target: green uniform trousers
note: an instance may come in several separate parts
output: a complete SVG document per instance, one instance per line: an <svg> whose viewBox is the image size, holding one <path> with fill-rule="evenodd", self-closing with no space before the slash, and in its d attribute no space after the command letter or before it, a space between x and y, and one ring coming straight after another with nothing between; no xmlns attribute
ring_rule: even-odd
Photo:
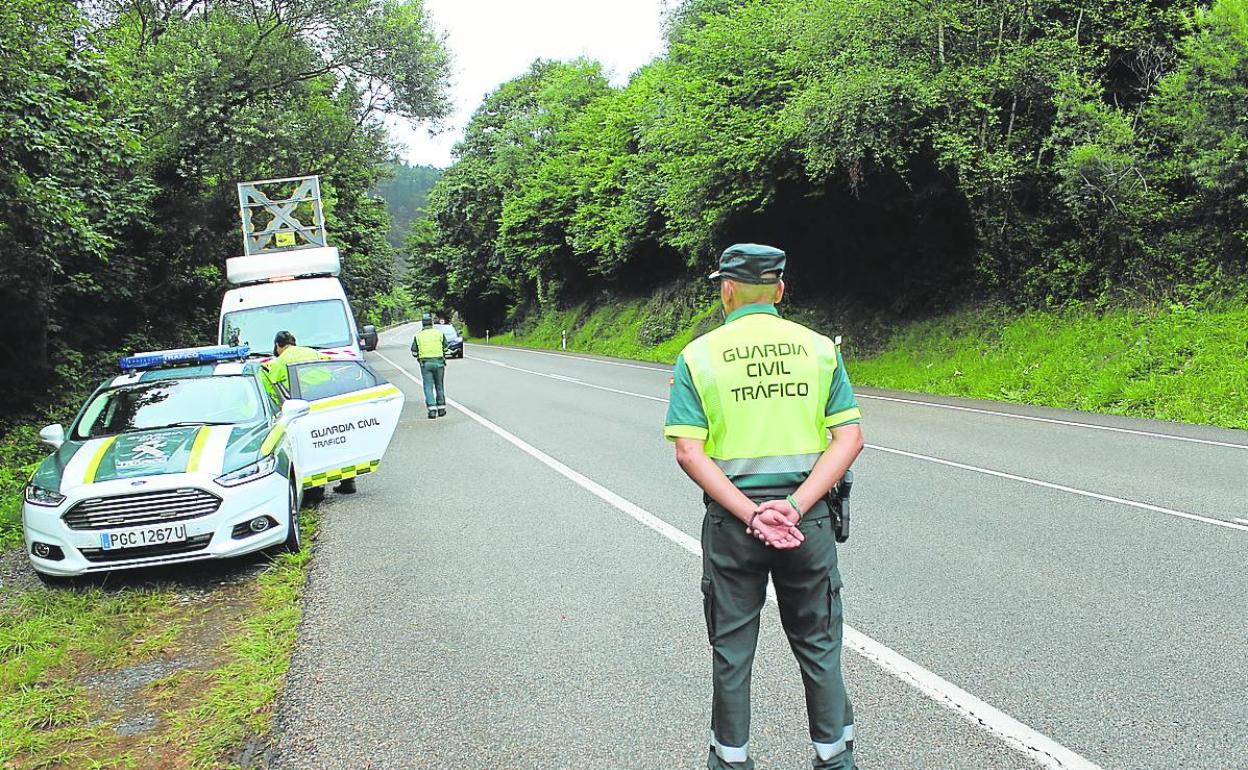
<svg viewBox="0 0 1248 770"><path fill-rule="evenodd" d="M446 403L444 381L446 364L443 358L420 359L423 389L427 408L445 407Z"/></svg>
<svg viewBox="0 0 1248 770"><path fill-rule="evenodd" d="M807 512L799 526L805 537L804 544L793 550L773 550L746 532L743 524L712 500L708 505L702 531L703 563L702 587L708 634L713 651L713 698L711 746L708 757L709 770L752 770L754 763L748 756L752 667L769 574L774 583L782 624L800 669L804 685L810 734L815 747L815 770L851 770L855 767L852 754L853 718L841 671L842 628L841 579L837 564L836 546L829 507L822 501ZM754 500L777 499L774 494Z"/></svg>

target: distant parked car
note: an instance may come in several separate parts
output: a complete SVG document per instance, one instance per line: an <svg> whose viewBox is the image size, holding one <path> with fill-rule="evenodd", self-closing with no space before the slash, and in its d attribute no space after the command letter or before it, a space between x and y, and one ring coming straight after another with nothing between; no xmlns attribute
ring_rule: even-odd
<svg viewBox="0 0 1248 770"><path fill-rule="evenodd" d="M435 325L443 334L445 339L444 346L446 357L451 358L464 358L464 341L462 337L453 325L449 323L440 323Z"/></svg>

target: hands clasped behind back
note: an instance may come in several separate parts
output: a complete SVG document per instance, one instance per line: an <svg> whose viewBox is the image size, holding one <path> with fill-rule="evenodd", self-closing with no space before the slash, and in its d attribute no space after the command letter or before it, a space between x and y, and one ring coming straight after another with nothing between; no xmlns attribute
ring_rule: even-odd
<svg viewBox="0 0 1248 770"><path fill-rule="evenodd" d="M767 546L781 550L797 548L804 542L805 536L798 527L801 516L785 499L767 501L759 505L747 528L748 532L753 535Z"/></svg>

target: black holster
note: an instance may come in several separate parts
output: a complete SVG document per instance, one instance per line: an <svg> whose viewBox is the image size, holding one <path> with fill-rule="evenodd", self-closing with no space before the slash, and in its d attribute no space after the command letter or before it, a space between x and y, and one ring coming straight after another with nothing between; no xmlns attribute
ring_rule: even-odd
<svg viewBox="0 0 1248 770"><path fill-rule="evenodd" d="M836 542L843 543L849 539L849 526L850 522L849 509L849 500L853 482L853 470L847 470L840 482L828 492L827 503L832 515L833 526Z"/></svg>

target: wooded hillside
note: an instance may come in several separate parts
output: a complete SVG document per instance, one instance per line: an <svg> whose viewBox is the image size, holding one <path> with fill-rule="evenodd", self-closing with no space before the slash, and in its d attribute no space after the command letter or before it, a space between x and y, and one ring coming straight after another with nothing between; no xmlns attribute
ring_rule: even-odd
<svg viewBox="0 0 1248 770"><path fill-rule="evenodd" d="M402 249L413 223L426 215L428 195L441 174L441 170L427 165L410 165L399 161L390 167L391 176L375 185L374 192L386 202L391 219L391 227L388 238L391 245L397 249Z"/></svg>
<svg viewBox="0 0 1248 770"><path fill-rule="evenodd" d="M794 298L856 306L907 318L972 297L1002 299L1016 307L1203 297L1241 285L1248 234L1248 0L1207 3L1049 0L939 0L924 4L870 0L686 0L667 20L668 51L620 88L611 87L597 62L541 62L486 97L429 202L436 226L417 236L410 250L422 287L466 316L474 330L501 329L532 305L555 306L605 290L635 293L682 275L705 272L724 245L741 240L774 243L789 251Z"/></svg>

